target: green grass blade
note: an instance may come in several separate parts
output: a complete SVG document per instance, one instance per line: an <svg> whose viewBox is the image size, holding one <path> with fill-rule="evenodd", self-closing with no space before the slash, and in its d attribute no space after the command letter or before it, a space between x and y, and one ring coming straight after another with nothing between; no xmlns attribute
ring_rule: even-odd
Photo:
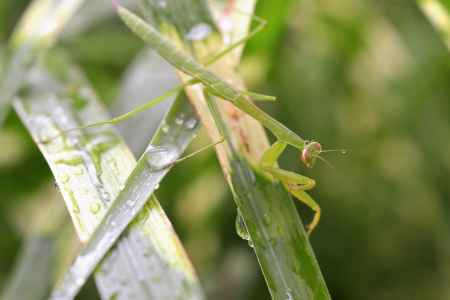
<svg viewBox="0 0 450 300"><path fill-rule="evenodd" d="M67 273L62 283L53 294L55 299L70 299L75 295L108 251L114 244L124 230L144 206L150 196L159 185L164 176L168 173L172 165L182 154L196 134L199 123L196 118L195 114L183 95L181 95L174 104L165 119L162 127L157 133L148 148L139 160L135 168L129 176L125 185L85 246ZM184 294L186 298L194 297ZM164 294L163 289L159 293ZM193 299L198 298L197 294Z"/></svg>
<svg viewBox="0 0 450 300"><path fill-rule="evenodd" d="M222 3L218 1L210 1L210 6L211 12L216 18L221 20L217 25L221 32L224 39L228 41L227 43L231 44L243 38L247 35L248 31L252 24L252 20L249 16L253 14L255 7L257 1L252 0L248 1L226 1ZM242 45L227 55L228 59L233 58L235 64L239 64L244 47L244 45ZM239 26L232 26L232 24L239 24ZM233 13L233 10L237 11L239 13ZM232 6L229 6L231 2Z"/></svg>
<svg viewBox="0 0 450 300"><path fill-rule="evenodd" d="M49 183L29 198L26 204L13 213L18 230L22 232L24 239L20 254L17 259L11 275L1 295L0 299L17 300L41 300L47 297L59 268L69 259L73 257L79 243L72 226L69 221L64 205L61 201L61 197L55 188L53 182Z"/></svg>
<svg viewBox="0 0 450 300"><path fill-rule="evenodd" d="M390 22L394 25L408 48L420 66L433 65L441 65L447 68L449 64L449 53L445 44L431 24L419 8L419 4L415 1L403 0L370 0L373 4L379 8ZM423 47L426 43L427 47Z"/></svg>
<svg viewBox="0 0 450 300"><path fill-rule="evenodd" d="M59 1L45 0L36 0L31 3L29 7L25 12L10 40L9 53L10 57L6 73L0 84L0 125L2 124L6 115L9 110L9 105L12 100L20 88L22 83L29 68L37 56L47 50L56 42L65 26L85 0L63 0Z"/></svg>
<svg viewBox="0 0 450 300"><path fill-rule="evenodd" d="M47 296L51 285L52 271L51 265L55 250L55 242L52 238L45 236L34 235L27 239L17 260L18 262L14 268L14 272L11 276L10 282L7 283L5 289L0 297L0 299L9 300L34 299L38 300L43 299Z"/></svg>
<svg viewBox="0 0 450 300"><path fill-rule="evenodd" d="M248 231L240 233L248 238L255 251L271 295L273 299L330 299L329 293L297 212L291 198L281 185L276 184L254 170L252 166L267 146L267 139L260 125L249 117L241 114L237 117L229 115L225 112L235 113L228 103L217 103L220 114L212 117L201 96L198 92L188 89L188 93L212 139L217 139L220 131L216 125L224 131L222 134L227 137L229 148L218 147L218 155L233 192L238 209L242 216ZM190 41L184 37L194 24L209 23L210 17L198 13L204 5L203 1L166 1L167 6L163 9L159 7L157 1L146 0L147 9L153 9L142 14L152 14L159 22L161 30L180 42L180 47L186 49L194 49L193 56L207 59L208 55L213 56L223 45L217 40L217 31L201 41ZM227 60L224 56L223 61L216 63L213 70L231 82L240 82L239 76L232 77L235 59ZM180 14L184 7L193 7L193 13L185 14ZM175 36L173 32L178 29L179 35ZM180 24L186 24L184 28L179 29ZM196 4L201 7L195 9Z"/></svg>
<svg viewBox="0 0 450 300"><path fill-rule="evenodd" d="M419 3L424 13L430 20L433 24L435 28L439 31L443 39L446 43L448 48L450 48L450 6L445 6L445 4L437 0L419 0Z"/></svg>
<svg viewBox="0 0 450 300"><path fill-rule="evenodd" d="M189 294L194 299L201 299L202 292L194 271L175 233L155 197L146 196L147 204L134 221L122 235L115 248L103 260L96 273L96 282L102 299L134 299L168 299ZM87 131L74 132L46 144L38 143L52 170L63 195L80 239L85 242L89 239L125 183L135 165L135 161L131 153L112 127L108 126ZM52 70L51 75L41 69L34 69L30 77L31 85L29 95L14 102L14 106L34 138L37 142L63 130L109 118L96 99L94 93L78 72L53 53L47 57L45 68ZM67 282L78 288L77 282Z"/></svg>
<svg viewBox="0 0 450 300"><path fill-rule="evenodd" d="M331 299L316 260L291 197L281 185L275 185L263 174L249 164L246 158L242 156L231 146L229 159L230 163L230 176L233 195L238 208L238 214L236 222L236 229L241 238L248 240L249 246L254 248L268 287L273 299ZM213 99L209 103L213 117L220 130L226 138L230 135Z"/></svg>
<svg viewBox="0 0 450 300"><path fill-rule="evenodd" d="M110 1L85 1L79 10L70 21L64 30L62 38L66 39L86 31L97 24L113 16L114 16L114 10L112 5ZM123 4L129 7L135 7L137 4L137 0L123 0Z"/></svg>

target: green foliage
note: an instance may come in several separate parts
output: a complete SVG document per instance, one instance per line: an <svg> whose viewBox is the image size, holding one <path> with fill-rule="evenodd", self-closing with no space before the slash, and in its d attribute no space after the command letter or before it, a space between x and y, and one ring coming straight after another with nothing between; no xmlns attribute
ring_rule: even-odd
<svg viewBox="0 0 450 300"><path fill-rule="evenodd" d="M263 104L264 108L300 135L321 141L327 148L349 148L348 156L327 156L334 168L319 163L314 169L304 171L295 152L288 152L279 164L314 177L319 185L312 193L322 206L323 218L311 241L333 299L446 299L448 294L449 228L450 213L448 179L450 175L449 144L450 128L448 51L436 31L413 1L327 0L319 2L260 0L255 13L269 20L268 30L251 40L240 67L250 89L276 95L279 102ZM188 252L211 299L269 299L269 295L251 248L237 236L234 229L235 207L223 181L215 157L210 153L205 153L174 168L157 191L162 203ZM3 146L0 155L0 198L4 200L0 204L0 284L6 283L23 236L17 228L18 208L31 201L31 196L52 177L43 159L16 116L11 114L0 134L0 142ZM88 31L68 38L61 44L80 65L104 100L110 103L117 93L119 77L142 44L116 21L107 20ZM5 43L28 1L0 1L0 38ZM79 299L97 299L90 284ZM310 212L297 205L303 220L310 219ZM198 143L208 141L200 134ZM450 8L448 0L440 0L445 6Z"/></svg>

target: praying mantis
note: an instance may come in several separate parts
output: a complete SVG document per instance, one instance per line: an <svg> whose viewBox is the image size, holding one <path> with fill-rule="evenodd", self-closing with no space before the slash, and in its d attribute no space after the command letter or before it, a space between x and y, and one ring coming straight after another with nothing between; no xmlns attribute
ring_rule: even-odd
<svg viewBox="0 0 450 300"><path fill-rule="evenodd" d="M190 56L178 49L176 45L143 20L125 8L113 2L119 16L129 29L138 36L167 61L176 68L194 79L178 88L183 88L189 84L202 83L204 87L204 92L230 102L238 108L258 121L266 128L273 133L277 139L262 156L257 167L265 173L280 181L285 188L296 198L311 208L315 213L313 219L306 229L310 234L320 221L321 213L320 205L306 192L316 186L315 180L293 172L282 169L277 166L277 161L288 145L295 147L301 152L300 159L308 168L312 168L322 151L321 143L314 141L306 141L259 108L248 99L268 101L274 100L274 97L243 91L239 91L206 68L210 64L216 61L230 51L247 40L263 27L263 23L245 37L221 51L203 66Z"/></svg>
<svg viewBox="0 0 450 300"><path fill-rule="evenodd" d="M320 205L306 192L315 187L316 183L314 179L278 167L277 161L288 145L297 149L300 153L300 160L309 168L313 167L317 159L321 159L320 154L324 151L320 143L316 141L306 141L298 135L263 111L250 100L273 101L274 97L251 92L238 90L207 69L207 67L247 40L263 27L263 23L237 42L221 51L203 65L181 50L170 40L138 16L113 1L118 15L127 27L174 67L193 78L182 85L176 87L129 112L115 118L81 127L86 128L102 125L119 123L138 113L148 109L183 90L187 86L201 83L204 87L204 92L207 96L212 95L229 102L258 121L278 139L265 151L256 167L260 171L269 176L272 180L279 181L287 191L314 211L314 217L306 228L309 235L319 223L321 215ZM75 128L68 131L81 129Z"/></svg>

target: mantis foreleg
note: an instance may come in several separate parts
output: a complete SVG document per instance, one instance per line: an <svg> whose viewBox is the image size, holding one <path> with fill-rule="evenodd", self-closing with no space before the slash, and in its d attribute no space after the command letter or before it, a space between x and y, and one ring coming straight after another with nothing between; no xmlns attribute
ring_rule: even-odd
<svg viewBox="0 0 450 300"><path fill-rule="evenodd" d="M312 189L315 185L315 181L312 179L302 175L282 169L277 166L277 160L286 148L287 144L282 141L276 141L263 155L260 162L260 167L264 172L268 173L281 182L286 189L296 198L312 209L315 213L314 218L307 228L308 234L312 232L319 222L321 214L321 210L320 207L306 191Z"/></svg>

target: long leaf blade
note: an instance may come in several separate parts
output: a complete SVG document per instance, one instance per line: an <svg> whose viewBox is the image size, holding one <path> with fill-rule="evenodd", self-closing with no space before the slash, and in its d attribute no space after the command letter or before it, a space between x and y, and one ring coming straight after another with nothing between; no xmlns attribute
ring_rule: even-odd
<svg viewBox="0 0 450 300"><path fill-rule="evenodd" d="M93 232L135 165L134 158L111 126L104 129L66 135L49 143L39 142L53 136L63 130L109 118L96 100L95 95L79 73L71 68L63 60L55 62L57 55L52 54L51 60L59 79L71 85L61 85L52 78L40 73L30 79L34 84L31 95L15 101L14 106L37 142L48 162L60 187L81 239L86 242ZM194 299L200 299L202 294L200 286L190 263L170 224L155 197L151 197L146 207L122 236L118 244L103 261L96 275L96 281L103 300L112 297L118 299L144 299L158 296L162 298L192 293ZM76 87L75 91L66 87ZM72 282L74 286L79 286L76 282ZM118 268L122 271L114 273Z"/></svg>
<svg viewBox="0 0 450 300"><path fill-rule="evenodd" d="M49 49L58 39L65 26L73 16L85 0L63 0L59 1L43 0L34 0L24 14L17 27L10 41L10 57L5 75L0 84L0 125L2 124L6 115L9 110L9 105L20 88L27 72L38 55Z"/></svg>
<svg viewBox="0 0 450 300"><path fill-rule="evenodd" d="M120 193L88 242L74 262L65 276L62 283L52 294L52 299L69 299L74 297L98 264L113 245L127 226L144 206L148 198L152 194L175 161L179 158L195 136L199 122L183 94L174 104L163 125L145 152L139 160L136 167L128 178L124 188Z"/></svg>
<svg viewBox="0 0 450 300"><path fill-rule="evenodd" d="M254 167L267 145L267 140L261 127L256 121L238 111L227 103L218 103L220 115L211 117L210 111L206 106L202 93L198 88L192 89L188 88L188 93L212 139L216 139L220 131L226 138L230 148L218 147L218 155L235 197L236 203L250 235L249 242L253 245L268 286L273 299L330 299L329 293L307 237L290 197L281 185L269 180ZM222 46L218 41L216 34L212 34L197 42L186 39L185 33L190 31L192 25L207 23L210 17L196 14L196 18L191 14L183 20L184 14L180 13L183 7L204 6L203 1L166 1L167 7L178 7L171 10L159 7L157 1L144 0L153 11L143 11L144 15L151 14L156 16L162 31L179 42L180 49L194 49L194 56L203 58L214 55ZM235 58L229 59L225 57L213 66L213 70L231 82L240 83L240 79L233 73ZM183 22L186 26L177 35L173 34ZM169 22L176 19L175 26ZM197 8L192 11L205 11ZM243 88L242 84L238 87Z"/></svg>
<svg viewBox="0 0 450 300"><path fill-rule="evenodd" d="M446 7L444 4L437 0L419 0L419 3L422 9L438 31L439 31L443 39L446 43L448 48L450 48L450 7Z"/></svg>
<svg viewBox="0 0 450 300"><path fill-rule="evenodd" d="M18 207L12 214L17 227L24 237L20 252L10 276L2 291L0 299L11 300L41 300L48 296L55 277L59 269L63 265L75 255L75 249L79 248L79 243L69 219L60 195L53 182L49 182L31 196L25 204Z"/></svg>

